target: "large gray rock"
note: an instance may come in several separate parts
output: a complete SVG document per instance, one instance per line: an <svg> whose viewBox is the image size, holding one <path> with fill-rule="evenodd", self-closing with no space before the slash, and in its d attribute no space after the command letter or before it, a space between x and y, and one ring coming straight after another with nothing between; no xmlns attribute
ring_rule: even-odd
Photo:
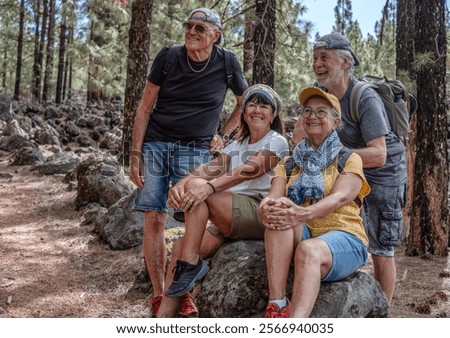
<svg viewBox="0 0 450 338"><path fill-rule="evenodd" d="M37 168L40 173L45 175L66 174L73 170L80 162L79 157L75 153L71 151L61 152L56 153L47 159L45 163L37 165Z"/></svg>
<svg viewBox="0 0 450 338"><path fill-rule="evenodd" d="M119 250L128 249L142 244L144 223L144 212L133 210L134 202L137 192L136 188L132 194L121 199L107 210L108 211L94 221L94 230L104 240L110 245L112 249ZM180 223L173 218L173 209L169 208L167 219L165 225L165 229L173 229L183 227L185 223ZM171 243L182 235L176 230L170 233L177 235L166 237L166 243Z"/></svg>
<svg viewBox="0 0 450 338"><path fill-rule="evenodd" d="M94 231L98 233L114 250L124 250L142 244L144 219L144 213L132 210L135 197L135 190L133 193L120 199L117 203L110 207L106 213L95 222L94 227Z"/></svg>
<svg viewBox="0 0 450 338"><path fill-rule="evenodd" d="M38 165L44 162L45 158L41 150L31 142L30 143L24 144L18 149L14 153L11 160L10 165Z"/></svg>
<svg viewBox="0 0 450 338"><path fill-rule="evenodd" d="M92 155L79 164L76 169L77 173L77 195L75 203L77 209L92 203L97 203L102 206L108 208L118 202L122 197L127 196L132 193L131 184L124 174L117 160L111 157L107 157Z"/></svg>
<svg viewBox="0 0 450 338"><path fill-rule="evenodd" d="M209 263L211 269L205 277L201 285L201 291L197 298L201 317L227 318L232 317L259 317L263 316L268 299L268 288L263 241L237 241L223 246ZM322 284L318 298L310 317L386 317L388 310L387 300L376 281L370 276L363 272L359 272L342 281ZM287 290L289 298L292 289L293 271L290 271Z"/></svg>

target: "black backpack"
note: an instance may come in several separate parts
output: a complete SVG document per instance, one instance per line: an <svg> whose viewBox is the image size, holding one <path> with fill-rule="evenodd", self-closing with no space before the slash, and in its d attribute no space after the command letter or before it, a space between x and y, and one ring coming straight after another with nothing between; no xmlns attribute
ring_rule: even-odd
<svg viewBox="0 0 450 338"><path fill-rule="evenodd" d="M350 114L354 122L358 124L360 120L359 115L359 105L362 93L365 89L371 87L378 93L384 104L391 128L395 135L405 144L408 137L410 119L417 109L417 101L414 95L410 94L405 86L400 80L389 80L385 77L366 76L361 78L355 84L352 90L350 98Z"/></svg>
<svg viewBox="0 0 450 338"><path fill-rule="evenodd" d="M352 150L347 147L343 146L339 151L338 156L337 166L339 174L343 172L345 165L348 159L353 152ZM294 158L291 156L286 160L284 165L287 179L288 182L292 174L292 172L295 166ZM362 203L361 199L357 196L354 201L358 206L358 207L362 207Z"/></svg>
<svg viewBox="0 0 450 338"><path fill-rule="evenodd" d="M168 73L172 70L176 60L181 51L183 45L179 44L170 46L165 59L163 67L163 74L165 78ZM226 49L221 47L216 47L224 51L225 58L225 65L227 76L227 84L228 88L231 88L232 81L233 77L234 61L234 53Z"/></svg>

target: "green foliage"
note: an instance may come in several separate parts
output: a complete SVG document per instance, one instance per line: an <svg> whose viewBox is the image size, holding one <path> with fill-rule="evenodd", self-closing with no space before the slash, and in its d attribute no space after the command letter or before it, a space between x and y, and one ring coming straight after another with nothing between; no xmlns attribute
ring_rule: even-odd
<svg viewBox="0 0 450 338"><path fill-rule="evenodd" d="M107 97L122 97L124 92L128 49L128 32L131 19L131 0L126 7L117 6L118 1L108 0L68 0L61 7L61 0L57 0L57 10L55 32L55 50L54 75L56 70L61 18L66 14L67 26L75 27L74 41L66 47L66 56L73 61L73 91L85 91L87 87L88 74L95 75L90 77L90 85L106 93ZM297 103L299 89L313 83L315 78L312 72L312 42L311 29L314 23L303 20L302 15L307 9L301 0L277 0L276 23L275 88L280 94L285 105ZM149 55L149 67L157 53L164 45L184 42L184 35L181 25L191 10L198 7L212 7L221 14L225 41L224 47L235 52L239 60L243 61L243 48L246 13L251 13L256 0L231 0L227 1L207 0L186 0L182 2L173 0L154 0L150 28L151 35ZM385 20L382 46L378 36L363 37L357 21L352 19L351 0L337 0L335 30L344 31L351 41L355 52L362 64L354 70L356 76L368 74L395 77L395 33L394 8L390 8L389 14ZM0 85L6 84L2 91L12 92L14 88L15 69L17 58L18 8L19 2L15 0L0 0L0 8L2 12L0 19L0 77ZM31 2L27 1L26 25L23 57L22 80L21 85L23 94L28 91L31 82L34 47L34 9ZM233 100L227 97L226 110L232 109ZM6 76L1 72L6 68Z"/></svg>

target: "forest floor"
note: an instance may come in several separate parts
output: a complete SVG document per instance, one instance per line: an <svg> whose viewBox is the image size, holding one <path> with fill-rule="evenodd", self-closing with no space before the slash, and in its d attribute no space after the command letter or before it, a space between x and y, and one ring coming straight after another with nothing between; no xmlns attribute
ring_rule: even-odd
<svg viewBox="0 0 450 338"><path fill-rule="evenodd" d="M112 251L93 234L91 226L81 226L81 212L74 210L76 191L69 191L61 176L43 176L25 166L21 167L7 166L6 161L0 162L0 318L136 318L149 317L148 309L144 306L146 294L133 288L135 278L143 267L142 247L121 251ZM399 318L423 317L450 317L450 257L409 257L404 254L404 249L399 247L396 254L398 278L395 297L388 317ZM364 269L372 274L372 265L370 261Z"/></svg>

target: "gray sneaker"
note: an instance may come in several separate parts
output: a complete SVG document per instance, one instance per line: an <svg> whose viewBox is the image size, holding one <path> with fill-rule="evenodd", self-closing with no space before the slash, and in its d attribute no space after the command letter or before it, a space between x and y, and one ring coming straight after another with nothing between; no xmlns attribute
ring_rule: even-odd
<svg viewBox="0 0 450 338"><path fill-rule="evenodd" d="M199 258L198 264L194 265L181 260L177 260L177 263L174 269L175 271L173 281L171 285L167 289L164 294L168 297L179 297L183 295L193 288L194 284L199 280L204 277L207 272L208 272L209 268L206 262Z"/></svg>

